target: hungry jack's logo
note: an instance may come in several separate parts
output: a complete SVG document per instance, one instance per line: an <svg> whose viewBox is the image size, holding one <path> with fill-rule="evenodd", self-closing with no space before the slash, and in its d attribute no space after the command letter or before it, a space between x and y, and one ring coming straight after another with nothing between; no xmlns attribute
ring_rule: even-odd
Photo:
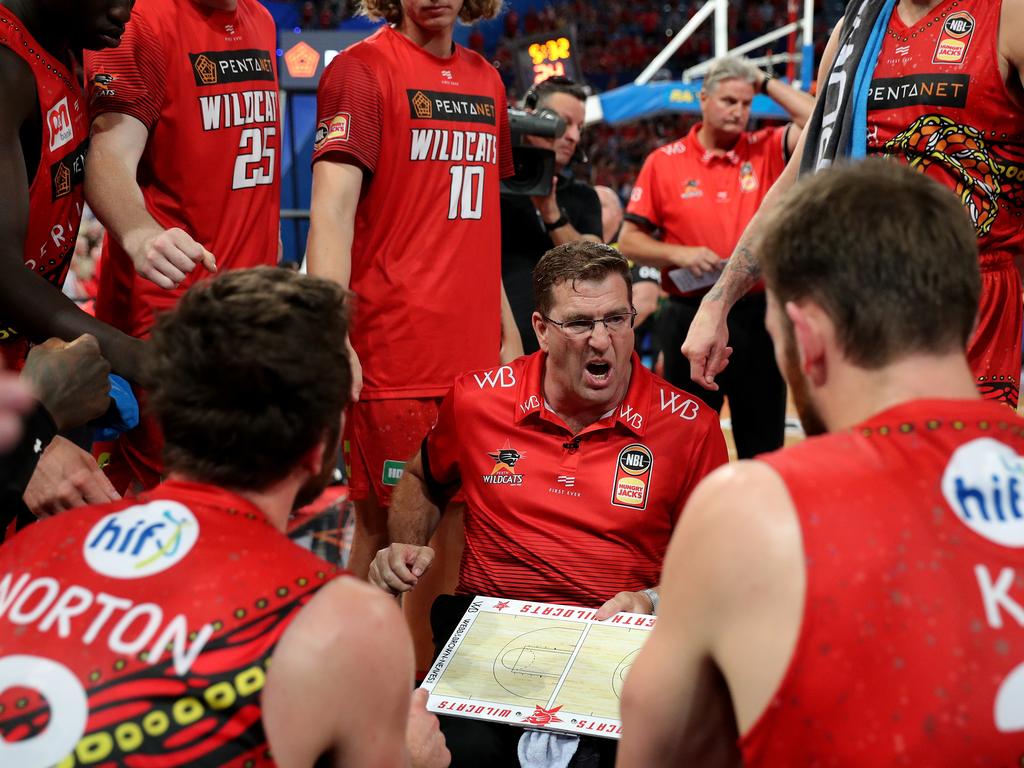
<svg viewBox="0 0 1024 768"><path fill-rule="evenodd" d="M511 447L507 440L505 446L497 451L486 453L496 463L489 474L482 475L483 483L490 485L502 485L521 486L524 480L523 476L516 471L516 464L524 458L523 454Z"/></svg>
<svg viewBox="0 0 1024 768"><path fill-rule="evenodd" d="M938 39L932 62L936 64L958 64L964 62L976 25L972 15L964 11L959 11L949 15L944 23Z"/></svg>
<svg viewBox="0 0 1024 768"><path fill-rule="evenodd" d="M648 500L653 466L653 453L643 444L631 444L621 450L616 461L611 503L617 506L644 509Z"/></svg>

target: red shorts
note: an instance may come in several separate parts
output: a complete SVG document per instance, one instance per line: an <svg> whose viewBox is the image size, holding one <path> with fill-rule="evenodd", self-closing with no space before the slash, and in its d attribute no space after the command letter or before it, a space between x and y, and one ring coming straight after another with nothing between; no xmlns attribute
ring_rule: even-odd
<svg viewBox="0 0 1024 768"><path fill-rule="evenodd" d="M144 393L137 387L133 387L140 409L140 421L137 427L121 435L113 441L94 443L93 452L116 490L124 496L129 496L154 487L161 481L163 472L163 436L157 420L146 408Z"/></svg>
<svg viewBox="0 0 1024 768"><path fill-rule="evenodd" d="M397 399L359 401L349 406L345 427L343 448L351 498L356 501L367 499L372 486L380 506L390 505L391 494L403 471L407 461L419 451L423 439L436 420L441 398Z"/></svg>
<svg viewBox="0 0 1024 768"><path fill-rule="evenodd" d="M1020 386L1022 325L1024 321L1024 307L1022 303L1022 284L1020 275L1012 259L1008 257L1001 258L995 254L982 257L981 273L982 285L977 328L968 345L967 352L968 362L983 398L1003 402L1013 408L1017 408Z"/></svg>

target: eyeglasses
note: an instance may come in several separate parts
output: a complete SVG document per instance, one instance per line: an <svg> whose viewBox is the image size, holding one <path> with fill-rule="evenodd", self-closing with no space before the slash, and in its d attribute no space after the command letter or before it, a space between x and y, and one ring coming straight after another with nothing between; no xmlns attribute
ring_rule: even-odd
<svg viewBox="0 0 1024 768"><path fill-rule="evenodd" d="M590 336L594 331L597 324L602 323L609 334L621 333L628 328L633 328L637 312L634 308L630 313L608 315L602 318L590 319L580 319L562 322L554 320L546 315L542 315L544 320L559 327L568 335L576 337Z"/></svg>

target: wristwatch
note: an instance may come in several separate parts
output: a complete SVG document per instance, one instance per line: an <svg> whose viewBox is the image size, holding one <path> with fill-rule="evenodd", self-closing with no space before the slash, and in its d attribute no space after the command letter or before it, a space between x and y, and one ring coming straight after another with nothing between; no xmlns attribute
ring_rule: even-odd
<svg viewBox="0 0 1024 768"><path fill-rule="evenodd" d="M652 606L651 614L656 616L660 599L657 591L653 588L649 588L647 589L641 590L641 593L648 597L651 602Z"/></svg>
<svg viewBox="0 0 1024 768"><path fill-rule="evenodd" d="M560 216L556 221L549 223L542 219L546 232L552 232L557 229L569 224L568 216L563 208L559 208Z"/></svg>
<svg viewBox="0 0 1024 768"><path fill-rule="evenodd" d="M759 90L761 94L767 95L768 84L770 80L774 79L774 75L772 72L764 70L762 73L764 77L760 85Z"/></svg>

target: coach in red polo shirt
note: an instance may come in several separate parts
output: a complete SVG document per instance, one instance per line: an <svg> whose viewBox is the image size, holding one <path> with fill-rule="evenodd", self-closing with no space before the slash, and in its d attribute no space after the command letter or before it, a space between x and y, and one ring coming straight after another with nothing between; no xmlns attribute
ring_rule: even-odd
<svg viewBox="0 0 1024 768"><path fill-rule="evenodd" d="M465 539L457 592L598 607L608 616L620 609L649 614L656 608L656 588L665 551L681 509L697 482L728 459L717 413L696 398L674 388L642 366L633 350L631 287L627 260L609 246L579 240L547 251L534 270L534 325L541 351L498 368L465 374L456 380L418 454L409 461L394 494L389 517L389 534L396 543L378 553L370 570L370 580L396 594L412 589L434 559L427 543L450 496L461 489L466 498ZM462 720L445 728L454 765L514 765L518 729ZM446 641L448 629L435 621L435 640Z"/></svg>
<svg viewBox="0 0 1024 768"><path fill-rule="evenodd" d="M767 192L783 170L814 104L812 97L762 73L740 58L718 59L708 71L701 93L702 121L685 136L650 153L633 188L619 242L622 252L637 263L662 268L662 285L671 296L658 319L658 337L665 356L665 376L672 384L693 393L719 411L727 395L739 458L746 458L783 446L786 399L785 385L775 363L772 343L764 328L765 302L761 284L739 303L730 316L730 339L733 349L728 372L720 377L721 391L709 391L691 381L689 364L679 350L698 306ZM746 131L756 87L786 109L793 122L783 127ZM691 281L692 286L680 285L678 277Z"/></svg>

